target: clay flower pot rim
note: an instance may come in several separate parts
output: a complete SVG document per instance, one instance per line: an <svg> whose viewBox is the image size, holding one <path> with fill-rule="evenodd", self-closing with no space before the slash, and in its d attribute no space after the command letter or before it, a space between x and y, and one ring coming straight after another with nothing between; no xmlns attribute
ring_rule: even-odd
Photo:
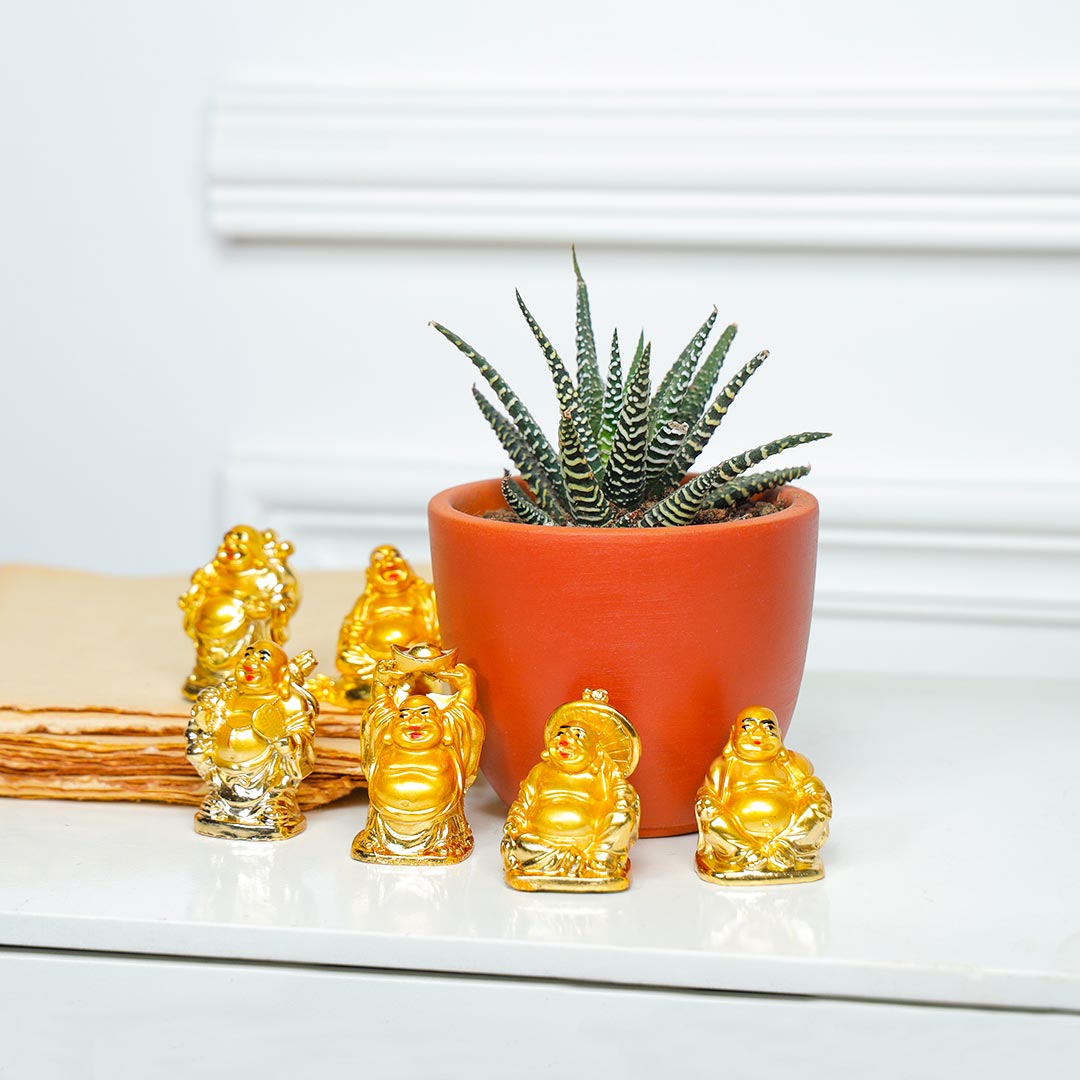
<svg viewBox="0 0 1080 1080"><path fill-rule="evenodd" d="M608 543L641 543L645 538L676 535L686 540L697 537L699 541L717 531L729 533L739 530L783 527L784 521L814 513L817 507L816 497L804 489L786 483L780 492L788 497L783 512L759 517L718 523L647 529L548 525L537 525L484 518L461 508L458 503L466 492L475 493L477 488L490 487L498 495L502 478L490 478L457 485L434 494L430 502L430 511L444 517L465 518L471 521L471 528L493 531L509 529L565 537L568 542L587 543L593 538L602 536Z"/></svg>

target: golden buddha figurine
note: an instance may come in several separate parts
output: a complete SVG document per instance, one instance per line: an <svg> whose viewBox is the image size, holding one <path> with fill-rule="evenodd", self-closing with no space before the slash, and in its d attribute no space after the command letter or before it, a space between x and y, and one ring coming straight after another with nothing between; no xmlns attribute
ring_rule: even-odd
<svg viewBox="0 0 1080 1080"><path fill-rule="evenodd" d="M315 723L319 705L304 685L304 678L316 667L313 653L303 652L290 662L283 648L269 640L259 640L247 646L232 675L218 685L200 692L187 727L187 758L211 788L195 818L196 833L229 839L280 840L299 834L306 825L295 794L302 780L311 772L315 759Z"/></svg>
<svg viewBox="0 0 1080 1080"><path fill-rule="evenodd" d="M346 709L362 710L371 696L373 675L378 662L392 658L391 650L394 646L405 648L418 643L438 643L440 639L434 589L416 574L395 547L384 545L373 550L366 573L366 588L342 623L338 640L336 663L339 676L336 682L323 674L312 681L312 688L320 699Z"/></svg>
<svg viewBox="0 0 1080 1080"><path fill-rule="evenodd" d="M267 639L280 645L287 639L287 624L299 601L299 587L286 559L294 551L290 542L279 541L273 530L260 531L241 524L227 531L213 559L194 573L188 590L178 601L184 613L184 632L195 642L195 664L182 689L185 696L193 701L203 689L220 683L231 672L252 641Z"/></svg>
<svg viewBox="0 0 1080 1080"><path fill-rule="evenodd" d="M758 705L739 713L722 754L711 765L695 802L699 839L696 860L698 874L706 880L724 884L749 885L818 880L824 873L819 853L827 838L832 810L831 797L805 757L785 748L775 713Z"/></svg>
<svg viewBox="0 0 1080 1080"><path fill-rule="evenodd" d="M627 780L639 761L641 749L639 736L628 720L608 704L608 691L585 689L580 700L559 706L546 722L541 760L529 773L507 815L501 845L506 882L513 888L525 891L611 892L626 889L630 883L629 848L637 840L640 811L638 795Z"/></svg>
<svg viewBox="0 0 1080 1080"><path fill-rule="evenodd" d="M351 854L358 860L378 863L436 865L462 862L472 851L473 836L464 811L464 796L476 778L485 731L484 721L475 710L476 682L474 671L456 661L457 650L444 651L428 642L407 649L391 646L392 657L375 666L372 698L361 720L361 757L368 788L369 808L366 824L354 840Z"/></svg>

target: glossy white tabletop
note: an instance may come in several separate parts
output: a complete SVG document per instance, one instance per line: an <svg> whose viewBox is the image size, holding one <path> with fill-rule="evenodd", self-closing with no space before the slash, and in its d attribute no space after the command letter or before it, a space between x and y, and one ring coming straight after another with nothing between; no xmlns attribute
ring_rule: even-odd
<svg viewBox="0 0 1080 1080"><path fill-rule="evenodd" d="M810 757L834 796L835 812L822 883L732 890L702 883L693 872L694 836L640 841L633 851L634 885L624 894L587 896L515 893L503 884L497 843L504 807L482 781L469 796L469 815L478 838L474 856L456 868L416 869L369 867L349 858L349 846L367 811L361 795L309 815L308 832L286 843L260 846L196 836L187 807L0 800L0 945L568 979L623 984L1080 1011L1080 867L1074 823L1080 813L1078 683L1024 684L818 675L806 681L789 743Z"/></svg>

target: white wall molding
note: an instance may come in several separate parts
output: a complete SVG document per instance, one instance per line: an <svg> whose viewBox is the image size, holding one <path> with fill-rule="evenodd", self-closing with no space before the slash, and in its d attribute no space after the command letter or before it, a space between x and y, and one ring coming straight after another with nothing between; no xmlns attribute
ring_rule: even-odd
<svg viewBox="0 0 1080 1080"><path fill-rule="evenodd" d="M680 246L1080 252L1080 91L805 92L749 93L657 89L644 94L591 88L585 94L553 89L376 88L290 84L229 85L211 102L205 174L211 227L224 238L249 241L578 242Z"/></svg>

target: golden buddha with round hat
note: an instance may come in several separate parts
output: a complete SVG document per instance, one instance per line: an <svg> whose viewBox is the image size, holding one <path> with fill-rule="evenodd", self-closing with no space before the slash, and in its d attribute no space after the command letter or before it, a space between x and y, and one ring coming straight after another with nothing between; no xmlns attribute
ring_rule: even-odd
<svg viewBox="0 0 1080 1080"><path fill-rule="evenodd" d="M630 881L629 849L637 839L640 814L639 798L628 780L641 755L640 738L628 719L608 704L608 691L584 689L580 700L559 706L546 721L541 761L529 772L509 810L504 827L501 847L506 883L521 891L612 892L628 888Z"/></svg>
<svg viewBox="0 0 1080 1080"><path fill-rule="evenodd" d="M744 709L735 721L723 753L712 762L695 804L699 836L696 865L700 877L721 884L749 885L817 880L824 874L820 851L828 836L832 807L830 795L805 757L785 747L775 712L760 705Z"/></svg>

